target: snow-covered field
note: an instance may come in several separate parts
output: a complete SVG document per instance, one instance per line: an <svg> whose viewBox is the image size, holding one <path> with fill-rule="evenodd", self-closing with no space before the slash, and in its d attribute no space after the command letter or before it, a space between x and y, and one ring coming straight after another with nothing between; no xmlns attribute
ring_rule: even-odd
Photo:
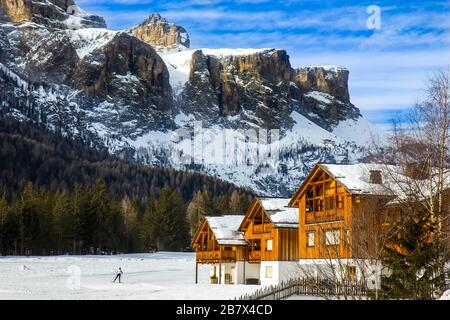
<svg viewBox="0 0 450 320"><path fill-rule="evenodd" d="M259 286L229 285L209 285L209 267L199 265L199 284L195 285L195 253L177 253L161 252L156 253L109 256L68 256L46 257L0 257L0 299L132 299L161 299L180 300L199 299L203 300L226 299L232 299L243 294L254 292ZM117 267L121 267L124 273L121 284L112 283Z"/></svg>

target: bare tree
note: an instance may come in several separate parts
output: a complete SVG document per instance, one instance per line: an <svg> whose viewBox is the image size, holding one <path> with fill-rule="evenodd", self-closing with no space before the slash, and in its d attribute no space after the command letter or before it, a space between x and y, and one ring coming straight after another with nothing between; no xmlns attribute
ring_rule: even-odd
<svg viewBox="0 0 450 320"><path fill-rule="evenodd" d="M449 211L448 200L450 186L450 73L449 70L436 73L430 78L426 98L422 103L416 104L406 116L403 122L394 123L389 149L391 151L385 154L384 160L389 183L387 187L395 194L396 198L391 205L391 212L395 207L397 212L403 212L403 216L397 216L396 232L401 232L403 227L414 217L414 213L421 211L428 215L430 228L430 242L439 246L438 254L435 260L429 262L436 266L436 270L430 280L445 274L445 264L448 257L448 229ZM441 288L435 287L434 296L440 295Z"/></svg>
<svg viewBox="0 0 450 320"><path fill-rule="evenodd" d="M345 285L349 278L349 271L356 267L359 272L357 279L362 286L373 280L379 281L381 273L390 274L382 263L391 239L395 237L415 218L414 213L423 212L429 217L432 228L425 224L430 232L429 237L423 241L436 244L439 254L428 262L434 271L432 275L417 274L417 277L430 277L430 282L446 273L447 252L449 247L450 183L450 70L436 73L430 78L426 99L421 103L416 104L406 118L395 121L388 145L375 147L381 152L371 157L382 163L384 179L385 197L361 200L361 206L352 212L353 220L352 225L341 225L343 241L338 246L321 244L320 259L308 259L308 264L303 260L299 265L301 274L312 283L319 278L337 286ZM351 292L341 291L333 299L356 299L365 298ZM374 283L374 298L379 298L380 283ZM434 297L442 293L440 287L434 286ZM346 239L345 232L350 234L351 244ZM349 246L347 251L342 249L343 244ZM366 271L378 273L373 277ZM347 253L351 251L351 260ZM323 282L316 281L320 286Z"/></svg>

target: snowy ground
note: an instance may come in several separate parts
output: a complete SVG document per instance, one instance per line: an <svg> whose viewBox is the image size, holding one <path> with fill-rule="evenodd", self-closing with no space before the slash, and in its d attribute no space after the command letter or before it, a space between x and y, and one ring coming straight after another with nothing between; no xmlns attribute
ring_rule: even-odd
<svg viewBox="0 0 450 320"><path fill-rule="evenodd" d="M232 299L238 296L256 291L259 286L229 285L208 285L209 275L209 266L199 266L199 284L195 285L195 255L191 253L174 253L162 252L150 254L141 254L110 256L69 256L47 257L0 257L0 299L132 299L164 299L177 300L200 299ZM124 272L122 284L112 283L115 271L120 266ZM79 269L81 277L76 277Z"/></svg>

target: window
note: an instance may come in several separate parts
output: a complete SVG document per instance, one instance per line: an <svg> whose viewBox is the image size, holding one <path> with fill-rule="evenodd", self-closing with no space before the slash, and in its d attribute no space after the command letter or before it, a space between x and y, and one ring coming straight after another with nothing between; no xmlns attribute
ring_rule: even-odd
<svg viewBox="0 0 450 320"><path fill-rule="evenodd" d="M252 241L253 245L253 250L261 250L261 241L260 239L256 239Z"/></svg>
<svg viewBox="0 0 450 320"><path fill-rule="evenodd" d="M327 196L325 199L325 210L331 210L336 208L335 200L335 196Z"/></svg>
<svg viewBox="0 0 450 320"><path fill-rule="evenodd" d="M272 251L273 249L273 241L272 239L268 239L267 241L266 239L266 250L268 251Z"/></svg>
<svg viewBox="0 0 450 320"><path fill-rule="evenodd" d="M272 273L273 271L272 266L266 266L265 268L265 272L266 278L271 278L273 277Z"/></svg>
<svg viewBox="0 0 450 320"><path fill-rule="evenodd" d="M343 195L339 195L338 198L338 207L339 209L343 209L344 207L344 197Z"/></svg>
<svg viewBox="0 0 450 320"><path fill-rule="evenodd" d="M306 233L307 237L307 246L310 247L314 247L315 245L315 233L314 231L310 231Z"/></svg>
<svg viewBox="0 0 450 320"><path fill-rule="evenodd" d="M345 232L345 245L348 246L350 245L350 230L346 229Z"/></svg>
<svg viewBox="0 0 450 320"><path fill-rule="evenodd" d="M340 241L340 233L339 229L334 229L330 230L326 230L325 233L325 245L330 246L335 245L339 245Z"/></svg>

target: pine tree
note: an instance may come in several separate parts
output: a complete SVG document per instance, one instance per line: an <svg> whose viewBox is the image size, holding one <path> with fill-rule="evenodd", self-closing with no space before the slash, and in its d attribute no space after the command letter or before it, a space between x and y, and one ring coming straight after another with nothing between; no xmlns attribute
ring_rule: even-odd
<svg viewBox="0 0 450 320"><path fill-rule="evenodd" d="M431 299L435 288L440 288L445 280L441 273L436 272L439 267L439 253L442 249L440 243L435 243L430 239L435 227L429 214L424 210L410 209L401 211L401 221L394 228L395 232L389 237L384 249L383 266L387 269L387 273L382 276L382 290L381 295L383 298L406 299ZM420 204L416 207L420 208Z"/></svg>
<svg viewBox="0 0 450 320"><path fill-rule="evenodd" d="M218 197L217 198L215 202L216 211L222 215L229 214L230 212L230 197L224 194L225 195L221 195Z"/></svg>
<svg viewBox="0 0 450 320"><path fill-rule="evenodd" d="M201 217L205 215L206 214L203 193L199 191L195 195L188 205L187 210L187 217L190 228L190 233L192 237L198 228L200 221Z"/></svg>
<svg viewBox="0 0 450 320"><path fill-rule="evenodd" d="M140 249L139 240L139 213L138 211L139 203L137 199L131 199L125 196L121 203L121 209L123 217L124 229L124 233L126 245L125 245L127 252L136 252Z"/></svg>
<svg viewBox="0 0 450 320"><path fill-rule="evenodd" d="M236 189L232 194L230 200L230 213L233 214L238 214L240 211L240 198L239 193Z"/></svg>
<svg viewBox="0 0 450 320"><path fill-rule="evenodd" d="M59 255L67 250L70 250L71 240L73 239L72 226L73 222L72 220L71 205L69 195L67 192L60 192L56 196L55 204L52 211L53 220L52 224L53 228L53 238L55 242L56 246L56 250Z"/></svg>
<svg viewBox="0 0 450 320"><path fill-rule="evenodd" d="M156 212L156 221L158 224L160 233L157 241L158 249L176 251L184 249L188 244L188 231L186 217L186 210L182 196L178 193L171 190L170 188L166 187L162 191L158 200L158 204Z"/></svg>
<svg viewBox="0 0 450 320"><path fill-rule="evenodd" d="M84 187L80 184L76 184L74 191L72 195L72 214L69 220L70 229L70 233L72 240L72 253L75 254L80 253L83 240L88 238L86 230L87 226L86 217L86 212L89 207L89 198L87 193Z"/></svg>
<svg viewBox="0 0 450 320"><path fill-rule="evenodd" d="M144 214L141 220L140 226L139 237L141 245L140 246L143 251L149 251L153 249L157 248L156 242L159 235L159 229L156 220L155 222L156 217L155 202L153 198L149 197L147 201L146 209Z"/></svg>
<svg viewBox="0 0 450 320"><path fill-rule="evenodd" d="M6 194L2 194L0 198L0 256L4 254L5 250L6 240L7 240L5 236L7 234L6 230L8 218L9 208L6 196Z"/></svg>
<svg viewBox="0 0 450 320"><path fill-rule="evenodd" d="M230 200L230 213L232 214L241 215L245 213L248 208L250 202L248 196L244 194L240 194L236 189L232 194Z"/></svg>
<svg viewBox="0 0 450 320"><path fill-rule="evenodd" d="M39 229L39 213L37 209L36 204L37 194L32 183L28 182L19 199L16 203L14 210L16 212L17 216L19 230L20 252L21 255L32 254L32 249L38 237Z"/></svg>

